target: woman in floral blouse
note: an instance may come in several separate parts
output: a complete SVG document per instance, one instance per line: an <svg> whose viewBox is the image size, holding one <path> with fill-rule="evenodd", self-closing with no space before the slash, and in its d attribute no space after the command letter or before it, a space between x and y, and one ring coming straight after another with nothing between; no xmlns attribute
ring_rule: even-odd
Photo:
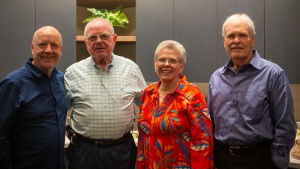
<svg viewBox="0 0 300 169"><path fill-rule="evenodd" d="M155 51L154 64L155 70L160 80L156 83L150 85L145 89L141 98L140 111L140 115L138 120L139 138L136 165L136 169L174 169L178 168L187 169L213 169L213 139L212 124L203 94L198 87L186 81L185 76L181 75L186 63L186 49L179 43L172 40L167 40L160 43Z"/></svg>

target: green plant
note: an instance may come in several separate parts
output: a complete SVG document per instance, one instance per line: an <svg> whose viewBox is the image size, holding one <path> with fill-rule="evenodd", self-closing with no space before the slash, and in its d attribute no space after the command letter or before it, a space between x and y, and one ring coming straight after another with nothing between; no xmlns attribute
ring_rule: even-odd
<svg viewBox="0 0 300 169"><path fill-rule="evenodd" d="M95 18L101 17L99 18L104 18L110 21L114 27L118 27L127 28L124 24L126 23L128 24L129 22L127 17L125 13L123 11L122 13L123 5L122 3L121 5L117 7L118 8L111 10L109 10L102 8L103 9L89 8L86 9L92 13L92 16L87 18L82 22L85 23L86 23Z"/></svg>

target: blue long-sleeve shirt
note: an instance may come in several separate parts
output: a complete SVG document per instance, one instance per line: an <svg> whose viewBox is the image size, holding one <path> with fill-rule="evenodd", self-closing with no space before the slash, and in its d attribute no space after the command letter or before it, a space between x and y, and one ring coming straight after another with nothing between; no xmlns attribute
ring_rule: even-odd
<svg viewBox="0 0 300 169"><path fill-rule="evenodd" d="M64 89L63 74L56 69L52 73L50 78L35 66L31 63L33 58L30 58L23 67L11 73L1 81L0 86L0 169L64 169L64 151L65 125L67 110L67 106L66 97Z"/></svg>
<svg viewBox="0 0 300 169"><path fill-rule="evenodd" d="M273 161L280 168L287 168L289 164L289 155L291 147L293 146L296 132L296 125L294 117L294 113L293 102L288 80L283 70L277 65L260 57L256 50L250 64L244 65L238 72L234 72L232 60L228 61L225 66L215 71L211 77L209 84L209 94L208 103L209 111L214 122L214 135L217 140L230 145L244 145L256 143L262 141L272 141L271 149Z"/></svg>

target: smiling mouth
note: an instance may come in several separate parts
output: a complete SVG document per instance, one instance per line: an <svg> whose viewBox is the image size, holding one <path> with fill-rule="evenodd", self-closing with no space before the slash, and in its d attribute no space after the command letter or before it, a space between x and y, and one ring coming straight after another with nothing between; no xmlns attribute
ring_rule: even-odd
<svg viewBox="0 0 300 169"><path fill-rule="evenodd" d="M166 73L164 74L171 73L171 71L167 70L161 70L161 73Z"/></svg>
<svg viewBox="0 0 300 169"><path fill-rule="evenodd" d="M45 56L41 58L45 59L53 59L55 57L53 56Z"/></svg>

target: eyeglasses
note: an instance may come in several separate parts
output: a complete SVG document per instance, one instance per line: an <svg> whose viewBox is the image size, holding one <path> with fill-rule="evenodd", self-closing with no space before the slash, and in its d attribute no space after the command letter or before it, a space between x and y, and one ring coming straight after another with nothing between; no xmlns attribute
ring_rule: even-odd
<svg viewBox="0 0 300 169"><path fill-rule="evenodd" d="M101 40L107 40L111 37L109 36L114 36L111 34L102 34L98 35L92 35L87 38L88 41L93 42L97 41L99 37Z"/></svg>
<svg viewBox="0 0 300 169"><path fill-rule="evenodd" d="M175 65L180 62L176 61L178 60L172 59L159 58L158 60L157 58L157 62L162 65L166 64L168 61L168 64L173 65Z"/></svg>

